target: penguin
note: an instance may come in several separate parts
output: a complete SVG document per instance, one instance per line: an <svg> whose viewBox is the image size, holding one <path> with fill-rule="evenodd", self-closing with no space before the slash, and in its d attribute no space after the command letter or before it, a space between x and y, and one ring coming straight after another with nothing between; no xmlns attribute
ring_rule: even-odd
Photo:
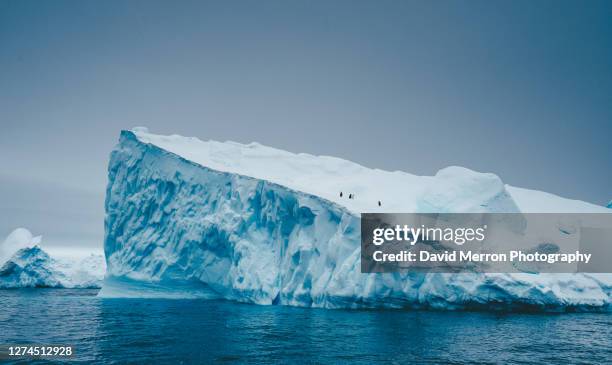
<svg viewBox="0 0 612 365"><path fill-rule="evenodd" d="M340 197L344 197L343 196L342 190L339 195Z"/></svg>
<svg viewBox="0 0 612 365"><path fill-rule="evenodd" d="M381 204L381 201L378 201L378 205L380 208Z"/></svg>
<svg viewBox="0 0 612 365"><path fill-rule="evenodd" d="M352 199L353 195L351 194L349 194L349 199Z"/></svg>

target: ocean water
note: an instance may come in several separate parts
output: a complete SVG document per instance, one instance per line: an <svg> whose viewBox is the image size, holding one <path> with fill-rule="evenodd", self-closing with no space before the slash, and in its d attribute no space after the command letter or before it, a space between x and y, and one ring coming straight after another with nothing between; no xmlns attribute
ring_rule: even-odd
<svg viewBox="0 0 612 365"><path fill-rule="evenodd" d="M0 290L0 344L69 344L74 346L76 355L69 363L167 363L330 364L339 363L362 364L385 363L391 364L420 363L467 364L512 363L521 364L544 363L610 363L612 359L612 315L603 313L545 314L516 314L383 310L333 310L251 305L224 301L141 299L103 299L96 297L96 290L71 290L31 289L27 290Z"/></svg>

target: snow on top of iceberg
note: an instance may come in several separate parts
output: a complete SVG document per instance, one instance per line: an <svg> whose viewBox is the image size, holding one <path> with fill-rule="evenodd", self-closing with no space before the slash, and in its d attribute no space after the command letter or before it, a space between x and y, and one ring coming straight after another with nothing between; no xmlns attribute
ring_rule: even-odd
<svg viewBox="0 0 612 365"><path fill-rule="evenodd" d="M610 210L604 207L578 200L563 198L553 194L545 192L515 187L506 184L506 188L523 212L554 213L612 213Z"/></svg>
<svg viewBox="0 0 612 365"><path fill-rule="evenodd" d="M219 171L238 174L272 182L294 190L318 196L338 204L355 213L372 212L568 212L610 212L606 208L580 201L566 199L542 192L516 188L504 184L496 174L476 172L465 168L453 166L441 170L434 176L419 176L400 171L389 171L368 168L353 162L334 157L289 152L255 143L244 144L233 142L203 141L197 138L174 135L167 136L152 134L144 127L137 127L131 131L140 142L154 145L200 165Z"/></svg>

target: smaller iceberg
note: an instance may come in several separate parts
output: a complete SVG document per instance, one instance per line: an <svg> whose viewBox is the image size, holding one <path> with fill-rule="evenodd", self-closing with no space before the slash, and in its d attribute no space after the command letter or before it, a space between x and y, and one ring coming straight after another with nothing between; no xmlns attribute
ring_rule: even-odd
<svg viewBox="0 0 612 365"><path fill-rule="evenodd" d="M102 255L92 254L84 258L53 258L39 246L43 238L39 236L35 237L25 228L18 228L10 234L0 247L0 259L2 263L0 267L0 289L27 288L100 288L105 272L105 261Z"/></svg>
<svg viewBox="0 0 612 365"><path fill-rule="evenodd" d="M60 282L61 274L54 269L53 259L38 246L29 248L22 248L17 252L7 261L3 265L0 269L0 288L46 287L64 287Z"/></svg>

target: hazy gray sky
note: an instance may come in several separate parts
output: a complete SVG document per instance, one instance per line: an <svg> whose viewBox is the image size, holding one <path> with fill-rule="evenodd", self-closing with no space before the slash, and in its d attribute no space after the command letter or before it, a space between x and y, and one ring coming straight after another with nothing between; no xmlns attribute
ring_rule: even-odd
<svg viewBox="0 0 612 365"><path fill-rule="evenodd" d="M122 129L144 124L157 133L174 133L218 140L254 141L292 151L339 156L368 166L428 175L448 165L459 165L480 171L497 173L506 183L602 204L612 198L612 20L612 1L215 1L0 1L0 236L23 225L55 244L102 245L103 205L107 158Z"/></svg>

